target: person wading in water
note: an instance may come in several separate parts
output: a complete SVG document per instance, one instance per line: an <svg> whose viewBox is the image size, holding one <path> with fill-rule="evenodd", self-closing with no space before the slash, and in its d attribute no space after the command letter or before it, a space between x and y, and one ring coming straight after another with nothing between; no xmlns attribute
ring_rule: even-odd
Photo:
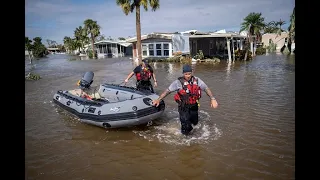
<svg viewBox="0 0 320 180"><path fill-rule="evenodd" d="M150 90L153 94L154 92L154 90L150 80L151 80L152 77L154 81L154 87L157 87L157 81L153 69L148 63L146 60L143 60L141 65L137 66L127 77L124 81L125 83L125 85L134 74L135 74L136 78L136 85L137 89Z"/></svg>
<svg viewBox="0 0 320 180"><path fill-rule="evenodd" d="M178 108L181 125L181 133L185 135L189 134L193 128L192 125L198 125L198 112L199 100L201 97L201 91L205 91L209 97L211 103L211 107L216 108L219 106L211 91L205 83L201 79L197 77L192 75L192 69L190 65L183 65L183 76L174 81L160 96L158 99L152 101L153 105L157 107L159 104L159 102L172 92L176 91L177 92L174 97L174 99L178 104Z"/></svg>

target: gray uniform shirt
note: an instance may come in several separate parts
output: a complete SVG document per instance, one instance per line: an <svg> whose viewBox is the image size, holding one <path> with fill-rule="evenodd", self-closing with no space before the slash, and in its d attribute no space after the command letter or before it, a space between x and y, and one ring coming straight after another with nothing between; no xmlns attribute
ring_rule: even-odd
<svg viewBox="0 0 320 180"><path fill-rule="evenodd" d="M174 81L168 88L168 89L170 92L177 91L181 89L182 89L182 85L180 81L178 79ZM195 76L193 77L198 79L198 85L201 89L202 90L204 91L207 87L207 85L199 78Z"/></svg>

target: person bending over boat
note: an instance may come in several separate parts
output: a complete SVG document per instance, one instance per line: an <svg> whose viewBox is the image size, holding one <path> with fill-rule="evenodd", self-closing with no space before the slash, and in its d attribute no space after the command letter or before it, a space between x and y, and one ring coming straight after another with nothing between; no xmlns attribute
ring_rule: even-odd
<svg viewBox="0 0 320 180"><path fill-rule="evenodd" d="M152 101L153 105L157 107L159 104L159 102L172 92L175 91L177 92L174 97L174 99L178 104L178 108L181 125L181 133L185 135L189 134L193 128L192 123L194 126L198 124L198 112L199 100L201 97L201 90L205 91L210 98L211 102L211 107L216 108L219 106L211 91L208 87L199 77L193 76L192 69L190 65L183 65L183 76L174 81L160 96L158 99Z"/></svg>
<svg viewBox="0 0 320 180"><path fill-rule="evenodd" d="M144 61L143 59L142 64L138 65L127 77L124 81L125 83L125 85L134 74L135 74L136 78L136 85L137 89L150 90L153 94L154 92L154 90L150 80L151 80L152 77L154 81L154 87L158 86L157 85L157 82L153 69L148 63L145 59Z"/></svg>

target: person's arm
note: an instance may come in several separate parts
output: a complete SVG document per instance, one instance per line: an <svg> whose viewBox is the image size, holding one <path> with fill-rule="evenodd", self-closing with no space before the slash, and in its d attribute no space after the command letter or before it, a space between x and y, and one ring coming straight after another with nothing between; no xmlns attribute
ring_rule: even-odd
<svg viewBox="0 0 320 180"><path fill-rule="evenodd" d="M154 85L156 88L157 84L156 76L153 69L149 64L148 67L151 73L152 73L152 77L154 81Z"/></svg>
<svg viewBox="0 0 320 180"><path fill-rule="evenodd" d="M137 66L127 77L124 81L125 83L126 84L129 80L135 73L139 72L139 70L140 66Z"/></svg>
<svg viewBox="0 0 320 180"><path fill-rule="evenodd" d="M156 87L157 86L157 82L156 77L154 73L152 73L152 75L154 82L154 86Z"/></svg>
<svg viewBox="0 0 320 180"><path fill-rule="evenodd" d="M157 100L157 101L161 101L163 99L169 94L172 92L168 90L170 89L166 89L159 97Z"/></svg>
<svg viewBox="0 0 320 180"><path fill-rule="evenodd" d="M127 77L125 80L125 83L127 83L130 78L134 75L134 72L131 72Z"/></svg>
<svg viewBox="0 0 320 180"><path fill-rule="evenodd" d="M153 72L152 75L154 82L157 82L156 77L156 76Z"/></svg>
<svg viewBox="0 0 320 180"><path fill-rule="evenodd" d="M174 81L162 94L161 94L158 99L154 100L153 101L153 105L158 106L161 100L165 98L166 96L172 92L177 90L179 89L178 84L179 82L180 84L179 80Z"/></svg>
<svg viewBox="0 0 320 180"><path fill-rule="evenodd" d="M218 105L217 101L213 95L213 94L209 87L199 78L198 79L198 84L201 89L204 90L209 97L211 102L211 107L212 107L216 108Z"/></svg>
<svg viewBox="0 0 320 180"><path fill-rule="evenodd" d="M149 64L148 67L151 73L152 73L152 77L155 83L156 82L157 82L155 74L153 69Z"/></svg>

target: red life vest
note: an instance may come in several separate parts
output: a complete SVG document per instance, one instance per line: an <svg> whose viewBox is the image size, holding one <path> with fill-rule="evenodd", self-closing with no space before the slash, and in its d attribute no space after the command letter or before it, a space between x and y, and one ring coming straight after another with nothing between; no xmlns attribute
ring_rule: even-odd
<svg viewBox="0 0 320 180"><path fill-rule="evenodd" d="M141 67L141 71L138 73L136 73L136 77L138 81L142 80L143 81L149 81L151 79L152 73L148 67Z"/></svg>
<svg viewBox="0 0 320 180"><path fill-rule="evenodd" d="M201 97L201 89L198 85L198 79L193 76L192 76L189 82L182 77L178 78L182 85L182 89L181 89L175 94L174 99L176 102L186 104L195 104L199 102L197 102Z"/></svg>
<svg viewBox="0 0 320 180"><path fill-rule="evenodd" d="M88 100L92 100L92 98L88 95L84 94L82 97Z"/></svg>

